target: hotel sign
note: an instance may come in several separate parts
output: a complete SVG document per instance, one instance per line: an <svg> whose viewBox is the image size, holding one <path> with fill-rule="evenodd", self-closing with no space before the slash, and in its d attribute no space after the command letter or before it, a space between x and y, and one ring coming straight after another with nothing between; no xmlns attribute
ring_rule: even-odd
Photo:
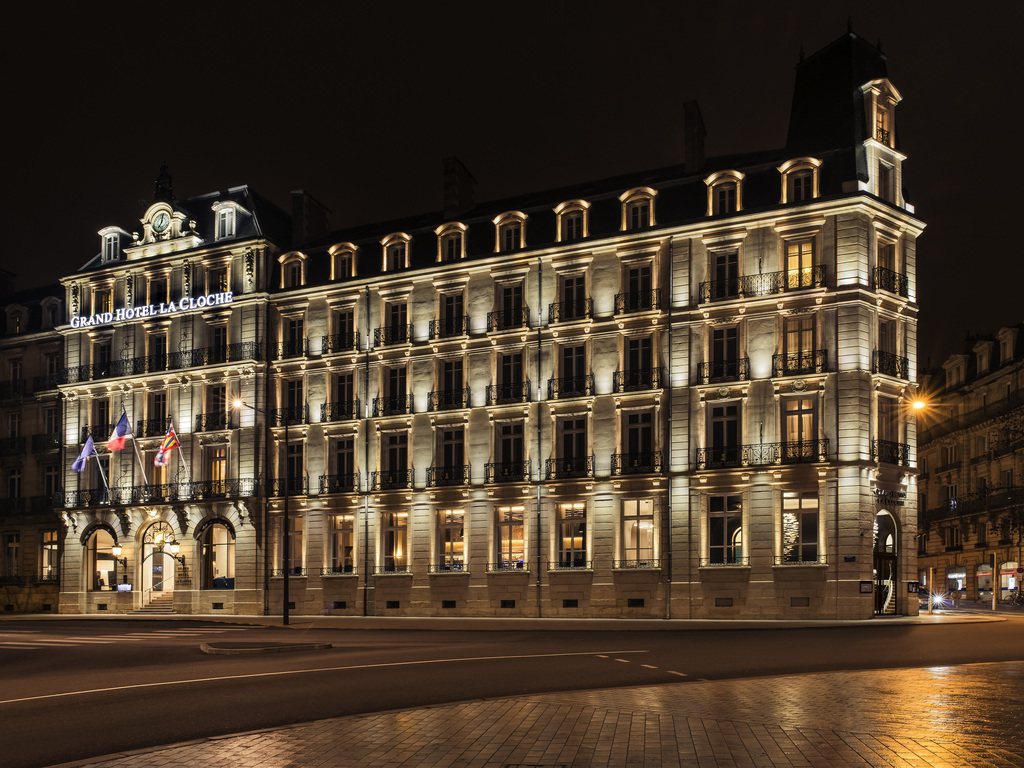
<svg viewBox="0 0 1024 768"><path fill-rule="evenodd" d="M84 328L150 317L170 315L200 309L231 304L234 300L232 291L204 295L193 298L184 298L179 301L122 308L109 312L73 317L71 321L71 328Z"/></svg>

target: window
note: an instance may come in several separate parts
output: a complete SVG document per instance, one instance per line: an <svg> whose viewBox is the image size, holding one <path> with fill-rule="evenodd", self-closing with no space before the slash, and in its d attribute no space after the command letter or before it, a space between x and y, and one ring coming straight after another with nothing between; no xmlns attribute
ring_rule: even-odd
<svg viewBox="0 0 1024 768"><path fill-rule="evenodd" d="M813 173L807 170L790 173L788 180L789 193L788 198L788 202L801 202L809 200L813 197Z"/></svg>
<svg viewBox="0 0 1024 768"><path fill-rule="evenodd" d="M503 330L523 327L528 324L528 310L525 310L523 300L523 284L519 283L499 285L496 300L496 311L490 324L492 330Z"/></svg>
<svg viewBox="0 0 1024 768"><path fill-rule="evenodd" d="M49 499L59 490L60 473L57 467L53 465L47 465L42 468L42 478L44 495Z"/></svg>
<svg viewBox="0 0 1024 768"><path fill-rule="evenodd" d="M441 465L445 472L456 478L462 479L465 462L465 451L464 430L460 427L448 428L439 430L440 441L439 449Z"/></svg>
<svg viewBox="0 0 1024 768"><path fill-rule="evenodd" d="M235 236L235 211L233 207L224 206L216 208L215 239L221 239Z"/></svg>
<svg viewBox="0 0 1024 768"><path fill-rule="evenodd" d="M282 568L287 569L290 574L300 576L304 575L303 518L293 513L288 520L288 551L287 562L285 559L283 543L285 538L282 536ZM282 527L284 522L282 517Z"/></svg>
<svg viewBox="0 0 1024 768"><path fill-rule="evenodd" d="M712 280L703 299L708 300L724 299L739 296L739 277L738 252L713 253L711 266L712 274Z"/></svg>
<svg viewBox="0 0 1024 768"><path fill-rule="evenodd" d="M162 276L150 277L147 288L148 292L148 303L157 305L167 302L169 296L168 289L168 280L166 275L160 275Z"/></svg>
<svg viewBox="0 0 1024 768"><path fill-rule="evenodd" d="M558 505L558 551L557 568L588 568L586 532L586 504L582 502L562 503Z"/></svg>
<svg viewBox="0 0 1024 768"><path fill-rule="evenodd" d="M106 527L98 527L87 540L86 547L87 573L91 574L90 585L90 591L115 589L116 581L116 564L112 549L116 541L112 530Z"/></svg>
<svg viewBox="0 0 1024 768"><path fill-rule="evenodd" d="M715 213L719 214L736 212L737 208L737 186L734 182L720 184L715 189Z"/></svg>
<svg viewBox="0 0 1024 768"><path fill-rule="evenodd" d="M495 226L495 252L510 252L525 247L525 229L526 215L518 211L502 214L494 218L492 222Z"/></svg>
<svg viewBox="0 0 1024 768"><path fill-rule="evenodd" d="M355 485L355 456L354 439L350 437L337 439L333 443L333 465L338 481L338 488L342 490L353 490Z"/></svg>
<svg viewBox="0 0 1024 768"><path fill-rule="evenodd" d="M592 394L587 371L585 343L561 346L560 364L561 368L561 377L556 383L556 387L552 393L557 397L573 397Z"/></svg>
<svg viewBox="0 0 1024 768"><path fill-rule="evenodd" d="M646 410L624 413L623 418L623 448L627 456L627 461L635 467L642 467L650 471L653 467L654 438L653 427L653 411Z"/></svg>
<svg viewBox="0 0 1024 768"><path fill-rule="evenodd" d="M11 412L7 414L7 433L9 438L17 438L21 436L22 413L18 412Z"/></svg>
<svg viewBox="0 0 1024 768"><path fill-rule="evenodd" d="M883 161L879 161L877 167L877 187L876 194L884 200L891 202L895 202L895 170L893 166Z"/></svg>
<svg viewBox="0 0 1024 768"><path fill-rule="evenodd" d="M142 431L143 436L163 436L167 427L167 395L166 391L150 393L148 407L148 418Z"/></svg>
<svg viewBox="0 0 1024 768"><path fill-rule="evenodd" d="M296 288L305 285L305 259L299 256L292 256L282 263L282 288Z"/></svg>
<svg viewBox="0 0 1024 768"><path fill-rule="evenodd" d="M331 573L354 573L354 514L333 514L329 516L330 538L330 563Z"/></svg>
<svg viewBox="0 0 1024 768"><path fill-rule="evenodd" d="M814 273L814 245L813 240L787 241L786 248L786 268L787 288L791 290L811 287L815 286Z"/></svg>
<svg viewBox="0 0 1024 768"><path fill-rule="evenodd" d="M384 271L389 272L399 270L408 267L409 250L411 242L411 237L403 233L397 233L388 236L381 241L383 247Z"/></svg>
<svg viewBox="0 0 1024 768"><path fill-rule="evenodd" d="M102 236L102 261L106 262L118 260L121 252L120 243L120 235L116 233L111 233Z"/></svg>
<svg viewBox="0 0 1024 768"><path fill-rule="evenodd" d="M782 181L782 193L781 204L806 202L819 196L819 170L822 162L812 156L790 160L778 167Z"/></svg>
<svg viewBox="0 0 1024 768"><path fill-rule="evenodd" d="M112 311L112 289L108 288L99 288L95 290L94 299L94 304L93 311L97 314L108 313Z"/></svg>
<svg viewBox="0 0 1024 768"><path fill-rule="evenodd" d="M895 243L880 240L877 243L877 263L878 267L892 272L896 270L895 249Z"/></svg>
<svg viewBox="0 0 1024 768"><path fill-rule="evenodd" d="M520 422L502 424L498 427L499 439L497 450L499 458L499 463L513 467L513 472L518 469L524 460L524 425Z"/></svg>
<svg viewBox="0 0 1024 768"><path fill-rule="evenodd" d="M42 530L40 564L39 577L45 581L55 581L59 573L59 539L57 530Z"/></svg>
<svg viewBox="0 0 1024 768"><path fill-rule="evenodd" d="M235 577L235 533L228 523L218 521L212 521L202 528L197 536L200 546L201 589L233 589Z"/></svg>
<svg viewBox="0 0 1024 768"><path fill-rule="evenodd" d="M455 293L444 293L439 296L438 308L439 312L439 320L434 334L434 338L442 338L463 335L467 332L468 328L464 311L464 300L462 291Z"/></svg>
<svg viewBox="0 0 1024 768"><path fill-rule="evenodd" d="M286 468L289 486L288 490L292 493L300 493L305 490L304 461L304 443L300 440L294 440L288 443L285 455L287 464Z"/></svg>
<svg viewBox="0 0 1024 768"><path fill-rule="evenodd" d="M560 454L568 474L578 470L577 464L585 463L588 458L587 427L587 420L585 416L561 419L559 423L561 436L560 445Z"/></svg>
<svg viewBox="0 0 1024 768"><path fill-rule="evenodd" d="M15 499L21 498L22 492L22 470L19 468L12 468L7 471L7 494L8 498Z"/></svg>
<svg viewBox="0 0 1024 768"><path fill-rule="evenodd" d="M781 540L782 544L781 563L813 563L818 561L819 553L818 541L819 537L819 505L817 492L784 492L783 497L782 528Z"/></svg>
<svg viewBox="0 0 1024 768"><path fill-rule="evenodd" d="M497 372L498 382L493 399L493 403L498 404L514 402L526 402L528 398L528 388L524 387L523 370L523 351L508 353L498 353L498 359Z"/></svg>
<svg viewBox="0 0 1024 768"><path fill-rule="evenodd" d="M741 495L717 495L710 497L708 519L708 562L713 565L720 564L744 564L742 506Z"/></svg>
<svg viewBox="0 0 1024 768"><path fill-rule="evenodd" d="M464 510L460 509L446 509L438 512L437 521L437 541L438 545L437 562L438 570L451 571L461 571L465 569Z"/></svg>
<svg viewBox="0 0 1024 768"><path fill-rule="evenodd" d="M384 449L383 462L387 473L404 476L408 465L408 436L406 432L387 433L383 439ZM400 487L404 487L404 483Z"/></svg>
<svg viewBox="0 0 1024 768"><path fill-rule="evenodd" d="M385 325L381 330L379 342L383 344L389 344L406 343L411 341L408 320L407 304L403 302L386 302L384 309L384 315Z"/></svg>
<svg viewBox="0 0 1024 768"><path fill-rule="evenodd" d="M656 224L654 208L654 200L657 192L650 188L644 187L627 191L619 197L622 207L620 231L636 231L648 228Z"/></svg>
<svg viewBox="0 0 1024 768"><path fill-rule="evenodd" d="M167 336L165 332L147 335L148 352L147 361L147 372L162 371L167 369Z"/></svg>
<svg viewBox="0 0 1024 768"><path fill-rule="evenodd" d="M230 290L229 272L227 264L212 266L207 269L207 293L220 293Z"/></svg>
<svg viewBox="0 0 1024 768"><path fill-rule="evenodd" d="M708 375L703 379L701 383L712 383L737 380L746 377L746 370L741 370L739 350L739 329L735 326L712 328L709 348L710 360Z"/></svg>
<svg viewBox="0 0 1024 768"><path fill-rule="evenodd" d="M624 370L615 391L623 392L647 390L660 386L660 379L654 368L653 357L653 339L649 336L626 338L624 346Z"/></svg>
<svg viewBox="0 0 1024 768"><path fill-rule="evenodd" d="M776 367L776 375L788 375L812 373L818 371L815 349L815 316L812 314L787 316L783 318L783 339L782 364Z"/></svg>
<svg viewBox="0 0 1024 768"><path fill-rule="evenodd" d="M568 242L578 240L588 236L588 211L590 204L582 199L561 204L554 209L557 219L557 231L556 236L558 242Z"/></svg>
<svg viewBox="0 0 1024 768"><path fill-rule="evenodd" d="M525 551L524 506L499 506L496 513L497 517L497 530L496 541L497 545L496 562L497 570L521 570L526 568Z"/></svg>
<svg viewBox="0 0 1024 768"><path fill-rule="evenodd" d="M621 558L623 567L642 567L655 565L653 499L627 499L622 502Z"/></svg>
<svg viewBox="0 0 1024 768"><path fill-rule="evenodd" d="M403 572L408 570L408 548L407 543L408 513L402 512L384 512L381 517L383 568L384 572Z"/></svg>
<svg viewBox="0 0 1024 768"><path fill-rule="evenodd" d="M728 170L713 174L705 179L708 190L707 197L707 215L717 215L735 213L743 210L742 189L744 174L737 171Z"/></svg>
<svg viewBox="0 0 1024 768"><path fill-rule="evenodd" d="M552 306L552 321L569 321L583 319L591 315L590 304L586 294L586 274L581 274L563 275L561 279L560 294L561 302Z"/></svg>
<svg viewBox="0 0 1024 768"><path fill-rule="evenodd" d="M222 384L209 384L206 389L206 416L207 428L217 428L222 429L227 428L227 401L226 386Z"/></svg>
<svg viewBox="0 0 1024 768"><path fill-rule="evenodd" d="M896 399L885 397L879 397L878 402L878 439L882 441L897 442L899 435L899 428L898 405Z"/></svg>
<svg viewBox="0 0 1024 768"><path fill-rule="evenodd" d="M811 397L783 399L783 433L785 442L782 448L782 460L809 460L814 461L818 459L816 416L815 399Z"/></svg>
<svg viewBox="0 0 1024 768"><path fill-rule="evenodd" d="M652 287L652 264L645 264L630 267L626 269L623 282L624 292L616 301L616 312L630 312L647 311L658 307L655 292Z"/></svg>
<svg viewBox="0 0 1024 768"><path fill-rule="evenodd" d="M710 466L737 466L740 461L740 414L739 405L735 403L714 405L710 409L709 432Z"/></svg>
<svg viewBox="0 0 1024 768"><path fill-rule="evenodd" d="M461 232L452 232L443 237L441 245L441 261L448 262L457 261L463 257L463 236Z"/></svg>
<svg viewBox="0 0 1024 768"><path fill-rule="evenodd" d="M206 446L204 451L205 457L205 472L210 488L210 494L222 496L228 492L226 485L228 480L227 473L227 446L222 445L218 446Z"/></svg>
<svg viewBox="0 0 1024 768"><path fill-rule="evenodd" d="M21 553L20 552L20 532L7 532L2 535L3 541L3 577L6 579L17 579L20 574Z"/></svg>
<svg viewBox="0 0 1024 768"><path fill-rule="evenodd" d="M438 374L440 389L434 392L430 404L430 410L441 410L466 407L469 405L463 385L463 363L462 358L440 361Z"/></svg>

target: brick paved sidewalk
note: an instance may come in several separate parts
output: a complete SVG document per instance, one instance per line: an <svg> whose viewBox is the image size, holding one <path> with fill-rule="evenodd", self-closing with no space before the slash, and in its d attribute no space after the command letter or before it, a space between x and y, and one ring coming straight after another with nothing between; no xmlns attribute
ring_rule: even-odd
<svg viewBox="0 0 1024 768"><path fill-rule="evenodd" d="M311 766L504 768L508 766L641 766L648 768L667 766L752 766L768 768L779 766L965 766L1024 766L1024 740L1019 725L1024 715L1020 694L1024 661L936 668L825 673L724 681L706 681L505 698L326 720L282 728L223 737L71 764L123 768L193 765L208 768L306 768Z"/></svg>

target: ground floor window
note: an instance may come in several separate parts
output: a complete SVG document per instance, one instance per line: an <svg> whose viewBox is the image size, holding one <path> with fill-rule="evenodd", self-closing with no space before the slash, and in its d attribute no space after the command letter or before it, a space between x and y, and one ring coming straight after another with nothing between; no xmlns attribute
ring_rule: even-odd
<svg viewBox="0 0 1024 768"><path fill-rule="evenodd" d="M200 546L201 589L233 589L235 578L235 534L232 527L225 522L213 521L200 530L198 537Z"/></svg>
<svg viewBox="0 0 1024 768"><path fill-rule="evenodd" d="M59 569L59 545L58 532L55 530L42 531L40 566L40 576L42 580L47 581L57 580Z"/></svg>
<svg viewBox="0 0 1024 768"><path fill-rule="evenodd" d="M781 557L783 563L813 563L818 561L819 553L819 522L818 497L816 492L784 492L783 497L782 524L782 546Z"/></svg>
<svg viewBox="0 0 1024 768"><path fill-rule="evenodd" d="M111 529L105 528L96 528L87 541L86 548L88 573L90 574L90 590L114 590L116 582L115 563L113 550L116 540Z"/></svg>
<svg viewBox="0 0 1024 768"><path fill-rule="evenodd" d="M524 506L498 506L497 511L497 543L496 568L502 570L517 570L526 568L525 557L525 549Z"/></svg>
<svg viewBox="0 0 1024 768"><path fill-rule="evenodd" d="M708 560L710 564L742 564L744 560L742 511L742 499L740 495L717 495L710 497L708 519Z"/></svg>
<svg viewBox="0 0 1024 768"><path fill-rule="evenodd" d="M1010 598L1010 591L1019 589L1021 575L1017 573L1018 563L1015 561L1007 561L999 565L999 574L1001 599L1005 600Z"/></svg>
<svg viewBox="0 0 1024 768"><path fill-rule="evenodd" d="M582 502L562 503L558 505L558 557L557 568L589 568L587 557L586 524L586 504Z"/></svg>
<svg viewBox="0 0 1024 768"><path fill-rule="evenodd" d="M992 575L992 566L989 564L982 564L977 566L975 570L976 586L979 596L985 592L991 592L993 582Z"/></svg>
<svg viewBox="0 0 1024 768"><path fill-rule="evenodd" d="M437 533L438 551L437 564L441 570L454 571L465 570L464 511L461 509L445 509L438 513L437 522L438 528Z"/></svg>
<svg viewBox="0 0 1024 768"><path fill-rule="evenodd" d="M655 557L653 499L627 499L622 502L621 558L623 567L641 567L652 564Z"/></svg>
<svg viewBox="0 0 1024 768"><path fill-rule="evenodd" d="M283 542L282 537L282 558L283 568L287 568L290 575L304 575L303 520L302 516L291 515L288 519L289 542L287 562L285 562Z"/></svg>
<svg viewBox="0 0 1024 768"><path fill-rule="evenodd" d="M408 548L407 544L408 514L404 512L396 513L382 513L382 565L385 572L399 572L408 570Z"/></svg>
<svg viewBox="0 0 1024 768"><path fill-rule="evenodd" d="M3 543L3 570L2 575L4 579L12 581L17 579L20 574L20 532L7 532L2 535Z"/></svg>
<svg viewBox="0 0 1024 768"><path fill-rule="evenodd" d="M335 514L330 516L331 573L352 573L354 569L354 514Z"/></svg>
<svg viewBox="0 0 1024 768"><path fill-rule="evenodd" d="M952 592L957 592L965 590L966 574L966 569L962 566L955 566L947 569L946 577L947 581L947 591Z"/></svg>

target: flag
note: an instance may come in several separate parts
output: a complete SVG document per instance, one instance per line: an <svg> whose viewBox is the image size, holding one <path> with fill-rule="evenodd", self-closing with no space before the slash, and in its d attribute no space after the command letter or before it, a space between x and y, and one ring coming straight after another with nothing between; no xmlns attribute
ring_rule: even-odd
<svg viewBox="0 0 1024 768"><path fill-rule="evenodd" d="M107 451L116 451L124 448L126 436L130 434L130 430L128 418L126 412L122 412L122 416L115 426L112 434L107 444Z"/></svg>
<svg viewBox="0 0 1024 768"><path fill-rule="evenodd" d="M170 452L176 447L180 445L179 441L171 423L168 428L167 432L154 459L154 466L168 466Z"/></svg>
<svg viewBox="0 0 1024 768"><path fill-rule="evenodd" d="M80 454L71 467L75 472L80 473L85 469L86 462L89 457L97 454L91 434L89 435Z"/></svg>

